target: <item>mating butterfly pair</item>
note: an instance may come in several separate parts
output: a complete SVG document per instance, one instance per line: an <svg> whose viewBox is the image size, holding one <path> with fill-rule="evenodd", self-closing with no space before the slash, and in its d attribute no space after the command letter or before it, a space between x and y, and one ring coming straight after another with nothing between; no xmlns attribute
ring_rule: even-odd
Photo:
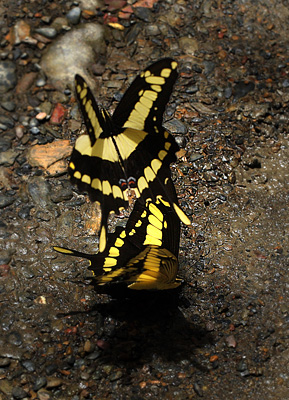
<svg viewBox="0 0 289 400"><path fill-rule="evenodd" d="M178 75L177 64L174 60L167 58L153 64L142 72L133 82L123 96L111 117L106 110L99 108L87 84L78 74L75 79L77 96L87 129L87 133L79 137L76 141L69 165L69 171L71 178L81 191L87 191L92 201L99 202L102 212L99 246L99 253L94 256L62 248L56 247L57 251L67 254L81 256L90 260L98 284L125 281L131 289L165 289L175 287L181 283L176 278L178 265L177 258L180 233L179 220L189 225L190 220L179 207L169 168L170 163L176 160L176 153L179 148L173 137L162 126L163 113ZM128 205L128 192L131 188L136 193L137 200L126 227L121 233L109 234L107 242L107 220L110 212L118 213Z"/></svg>

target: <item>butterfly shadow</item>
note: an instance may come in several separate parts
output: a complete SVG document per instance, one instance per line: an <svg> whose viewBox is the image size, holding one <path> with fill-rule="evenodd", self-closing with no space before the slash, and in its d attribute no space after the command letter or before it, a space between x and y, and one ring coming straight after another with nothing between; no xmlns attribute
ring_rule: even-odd
<svg viewBox="0 0 289 400"><path fill-rule="evenodd" d="M102 315L114 319L117 323L108 340L108 349L104 351L99 361L113 363L117 365L122 364L129 368L133 368L151 362L155 358L173 363L188 359L194 367L200 370L207 370L200 363L196 354L198 349L214 341L213 336L203 327L204 323L197 324L190 321L185 316L183 311L188 305L181 299L179 289L155 292L136 291L128 290L119 294L114 293L114 300L104 304L96 304L93 310Z"/></svg>

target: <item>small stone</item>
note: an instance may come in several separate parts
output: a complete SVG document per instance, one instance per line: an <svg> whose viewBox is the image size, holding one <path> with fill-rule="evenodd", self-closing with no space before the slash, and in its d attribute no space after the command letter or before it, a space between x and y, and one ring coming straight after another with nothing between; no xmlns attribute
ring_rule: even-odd
<svg viewBox="0 0 289 400"><path fill-rule="evenodd" d="M200 385L199 385L196 381L193 385L194 390L199 397L203 397L203 391Z"/></svg>
<svg viewBox="0 0 289 400"><path fill-rule="evenodd" d="M0 165L8 166L13 165L16 158L17 158L19 154L20 153L13 149L10 149L4 152L0 153Z"/></svg>
<svg viewBox="0 0 289 400"><path fill-rule="evenodd" d="M24 368L29 372L34 372L35 370L35 365L33 361L30 360L26 360L21 363Z"/></svg>
<svg viewBox="0 0 289 400"><path fill-rule="evenodd" d="M12 203L16 200L15 199L14 197L2 194L0 194L0 209L3 208L7 207L9 205L14 204Z"/></svg>
<svg viewBox="0 0 289 400"><path fill-rule="evenodd" d="M47 81L43 78L41 76L38 80L37 78L36 85L37 87L41 87L45 86L46 82Z"/></svg>
<svg viewBox="0 0 289 400"><path fill-rule="evenodd" d="M50 123L54 125L60 125L63 121L67 113L67 109L61 104L59 103L58 102L53 111L50 119Z"/></svg>
<svg viewBox="0 0 289 400"><path fill-rule="evenodd" d="M48 391L44 389L41 389L37 392L37 396L39 400L52 400L53 396L53 394L52 394Z"/></svg>
<svg viewBox="0 0 289 400"><path fill-rule="evenodd" d="M152 36L156 36L160 34L160 31L157 25L149 25L144 29L146 29L146 33L148 37Z"/></svg>
<svg viewBox="0 0 289 400"><path fill-rule="evenodd" d="M169 132L174 133L181 134L185 134L187 133L187 129L186 125L179 120L175 119L171 119L173 120L168 121L163 124L164 128L168 130Z"/></svg>
<svg viewBox="0 0 289 400"><path fill-rule="evenodd" d="M238 364L236 369L237 369L238 372L243 372L247 370L248 369L247 364L244 360L241 360Z"/></svg>
<svg viewBox="0 0 289 400"><path fill-rule="evenodd" d="M13 128L15 124L14 123L13 119L10 117L6 115L0 115L0 124L2 124L6 126L6 127L11 129L12 128Z"/></svg>
<svg viewBox="0 0 289 400"><path fill-rule="evenodd" d="M5 100L1 102L1 105L4 110L5 108L5 110L10 112L15 110L16 106L16 104L12 101L7 101L9 100L5 101Z"/></svg>
<svg viewBox="0 0 289 400"><path fill-rule="evenodd" d="M8 358L0 358L0 368L4 368L9 366L11 364L11 360Z"/></svg>
<svg viewBox="0 0 289 400"><path fill-rule="evenodd" d="M46 377L40 377L42 376L38 377L37 377L34 384L33 389L35 391L37 391L45 386L46 386L47 382L47 381Z"/></svg>
<svg viewBox="0 0 289 400"><path fill-rule="evenodd" d="M58 378L51 377L53 378L48 378L47 383L47 389L50 389L55 388L61 386L63 382L62 379Z"/></svg>
<svg viewBox="0 0 289 400"><path fill-rule="evenodd" d="M194 55L198 50L198 43L196 39L194 38L185 37L181 37L179 40L179 45L181 49L186 53L184 54Z"/></svg>
<svg viewBox="0 0 289 400"><path fill-rule="evenodd" d="M59 203L63 201L69 200L73 197L73 193L71 188L62 188L51 194L51 200L55 203Z"/></svg>
<svg viewBox="0 0 289 400"><path fill-rule="evenodd" d="M112 382L120 379L123 375L122 371L117 371L113 373L112 373L109 378L110 378L110 382L111 380Z"/></svg>
<svg viewBox="0 0 289 400"><path fill-rule="evenodd" d="M12 391L12 395L14 398L15 399L22 399L27 398L28 395L26 391L20 387L16 386L18 387L13 387Z"/></svg>
<svg viewBox="0 0 289 400"><path fill-rule="evenodd" d="M81 15L81 11L80 7L74 7L67 13L66 17L68 21L72 24L78 24L80 20Z"/></svg>
<svg viewBox="0 0 289 400"><path fill-rule="evenodd" d="M57 35L57 30L55 28L51 27L42 27L44 28L39 28L35 30L38 33L49 39L54 39Z"/></svg>
<svg viewBox="0 0 289 400"><path fill-rule="evenodd" d="M225 339L228 346L229 347L235 348L237 345L236 339L235 339L234 335L230 335Z"/></svg>
<svg viewBox="0 0 289 400"><path fill-rule="evenodd" d="M12 89L16 86L17 80L15 70L16 72L16 65L11 61L0 61L0 94L5 93Z"/></svg>

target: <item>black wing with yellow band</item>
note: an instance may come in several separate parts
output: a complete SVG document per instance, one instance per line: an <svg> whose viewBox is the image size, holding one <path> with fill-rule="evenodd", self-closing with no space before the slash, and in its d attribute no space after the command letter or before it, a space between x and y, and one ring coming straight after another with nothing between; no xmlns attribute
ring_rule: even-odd
<svg viewBox="0 0 289 400"><path fill-rule="evenodd" d="M136 201L135 206L124 229L119 228L115 233L108 235L108 242L105 250L94 255L58 247L53 248L60 253L86 258L90 261L89 269L93 271L96 284L101 285L125 282L129 288L137 290L144 289L154 289L159 290L175 288L180 285L180 281L177 277L180 230L180 220L172 210L169 203L160 196L154 202L149 198L145 203L140 199Z"/></svg>
<svg viewBox="0 0 289 400"><path fill-rule="evenodd" d="M165 180L170 178L169 166L176 158L175 154L179 148L172 136L162 128L162 116L177 77L177 63L173 60L168 58L159 61L146 69L137 77L124 95L111 118L105 110L99 108L88 86L80 76L76 75L76 91L88 133L81 136L76 141L69 165L69 172L73 181L77 184L80 190L87 191L91 199L100 203L102 210L102 215L100 239L100 251L104 251L106 243L106 233L107 219L110 212L118 213L128 205L128 189L134 189L136 196L155 199L157 195L162 195L168 200L184 223L190 224L189 220L166 192Z"/></svg>

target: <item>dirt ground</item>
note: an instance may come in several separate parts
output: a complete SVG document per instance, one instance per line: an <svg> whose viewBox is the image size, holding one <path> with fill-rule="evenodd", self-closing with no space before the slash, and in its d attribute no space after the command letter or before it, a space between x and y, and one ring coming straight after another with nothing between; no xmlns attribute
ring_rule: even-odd
<svg viewBox="0 0 289 400"><path fill-rule="evenodd" d="M66 14L78 6L78 2L2 1L0 7L1 46L0 51L0 238L0 400L13 399L160 399L257 400L289 400L288 212L289 188L288 104L289 100L288 1L202 1L170 0L155 2L138 2L124 14L125 1L109 1L99 9L82 2L79 17ZM121 288L102 289L92 286L86 262L54 253L52 245L65 246L87 252L97 251L100 211L71 185L66 171L67 157L80 130L82 120L78 111L68 69L68 58L63 59L63 77L56 71L43 73L47 51L57 52L53 45L66 34L87 23L105 25L100 42L94 43L93 60L83 67L92 83L98 101L112 111L133 77L146 66L162 57L172 57L178 61L180 75L164 117L166 127L174 134L182 148L178 162L172 165L172 173L182 207L192 220L192 227L182 226L179 261L183 284L178 290L158 293L137 293ZM54 144L57 166L44 165L30 149ZM111 218L111 229L127 215ZM82 47L72 53L81 65ZM60 140L65 152L60 154ZM43 120L39 112L47 113Z"/></svg>

